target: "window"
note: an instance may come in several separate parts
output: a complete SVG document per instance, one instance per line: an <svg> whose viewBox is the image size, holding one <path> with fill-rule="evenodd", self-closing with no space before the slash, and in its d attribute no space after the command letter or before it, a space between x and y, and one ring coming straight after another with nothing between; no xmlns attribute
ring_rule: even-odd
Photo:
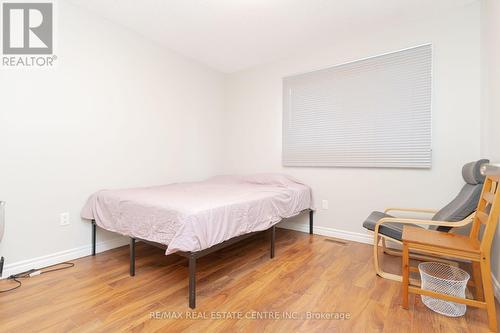
<svg viewBox="0 0 500 333"><path fill-rule="evenodd" d="M283 165L289 166L379 167L410 168L431 168L431 125L432 51L431 44L417 47L356 61L313 72L283 78Z"/></svg>

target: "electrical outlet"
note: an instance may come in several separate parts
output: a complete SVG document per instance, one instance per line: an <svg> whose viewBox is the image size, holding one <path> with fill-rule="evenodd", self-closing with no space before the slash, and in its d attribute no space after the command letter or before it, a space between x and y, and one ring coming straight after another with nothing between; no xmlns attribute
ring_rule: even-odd
<svg viewBox="0 0 500 333"><path fill-rule="evenodd" d="M60 225L62 226L66 226L70 224L70 220L69 213L65 212L60 214Z"/></svg>
<svg viewBox="0 0 500 333"><path fill-rule="evenodd" d="M326 210L329 208L329 204L328 200L322 200L322 208Z"/></svg>

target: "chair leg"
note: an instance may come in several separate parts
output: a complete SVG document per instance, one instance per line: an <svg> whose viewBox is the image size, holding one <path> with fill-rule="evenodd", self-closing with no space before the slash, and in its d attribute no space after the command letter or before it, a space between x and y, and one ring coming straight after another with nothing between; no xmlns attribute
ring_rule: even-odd
<svg viewBox="0 0 500 333"><path fill-rule="evenodd" d="M489 329L494 332L498 331L497 330L496 312L494 295L492 285L490 266L490 261L489 257L483 257L481 261L480 265L484 295L488 317L489 325Z"/></svg>
<svg viewBox="0 0 500 333"><path fill-rule="evenodd" d="M475 262L473 261L471 267L472 265L472 275L474 283L475 298L479 301L484 301L484 293L483 289L481 271L480 264L479 262Z"/></svg>
<svg viewBox="0 0 500 333"><path fill-rule="evenodd" d="M380 269L378 257L378 251L380 238L376 233L374 236L373 254L374 258L374 266L376 273L376 274L380 276L381 269Z"/></svg>
<svg viewBox="0 0 500 333"><path fill-rule="evenodd" d="M403 273L402 280L402 306L405 310L409 308L409 252L407 244L403 244L402 266L402 275Z"/></svg>
<svg viewBox="0 0 500 333"><path fill-rule="evenodd" d="M374 265L376 273L379 276L386 279L395 281L400 282L402 281L402 277L400 275L384 272L380 267L378 252L380 237L376 234L374 236L374 247L373 251L374 259Z"/></svg>

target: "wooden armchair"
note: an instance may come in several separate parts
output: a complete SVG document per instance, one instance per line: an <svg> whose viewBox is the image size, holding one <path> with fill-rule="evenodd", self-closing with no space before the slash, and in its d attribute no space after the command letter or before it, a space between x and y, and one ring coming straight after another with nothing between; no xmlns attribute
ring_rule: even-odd
<svg viewBox="0 0 500 333"><path fill-rule="evenodd" d="M384 278L397 281L402 281L402 276L383 271L379 263L379 243L382 243L383 252L387 254L401 256L401 251L390 249L386 247L386 239L402 245L402 234L404 226L411 226L422 229L427 228L432 228L443 232L447 232L453 228L463 227L471 223L474 218L474 213L480 197L483 184L485 178L480 171L481 166L489 162L489 160L483 159L475 162L470 162L463 166L462 171L462 176L466 183L456 197L448 204L440 210L426 209L400 208L388 208L383 212L372 212L363 224L365 228L374 232L374 263L376 274ZM434 215L429 219L405 218L389 215L389 212L394 212L417 213L421 214L425 213ZM413 252L410 257L414 259L442 261L447 262L446 260Z"/></svg>
<svg viewBox="0 0 500 333"><path fill-rule="evenodd" d="M500 213L500 170L496 170L496 175L488 176L485 181L469 236L451 234L405 226L403 232L403 255L402 259L403 281L403 299L402 304L403 308L408 309L409 293L413 293L442 299L475 307L487 309L490 331L496 331L497 327L495 303L490 267L491 248ZM420 287L410 286L409 276L411 271L419 271L414 267L410 267L410 257L408 252L413 250L437 256L444 256L472 262L472 284L475 290L475 299L461 298L433 291L421 289ZM481 238L481 227L483 227L484 231Z"/></svg>

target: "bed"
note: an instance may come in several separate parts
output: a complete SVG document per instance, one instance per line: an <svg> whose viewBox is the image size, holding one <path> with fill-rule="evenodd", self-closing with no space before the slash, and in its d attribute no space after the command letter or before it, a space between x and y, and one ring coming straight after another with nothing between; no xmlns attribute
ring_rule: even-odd
<svg viewBox="0 0 500 333"><path fill-rule="evenodd" d="M282 174L254 174L252 175L238 175L216 176L200 182L177 183L159 186L113 190L101 190L90 196L81 213L82 218L92 220L92 256L96 253L96 226L130 237L130 275L135 276L135 241L139 240L164 249L166 255L176 253L189 259L189 307L194 309L196 305L196 259L242 240L259 232L271 230L271 244L270 257L274 258L275 248L275 227L281 220L295 216L305 211L309 212L309 232L313 234L313 212L311 188L290 176Z"/></svg>

